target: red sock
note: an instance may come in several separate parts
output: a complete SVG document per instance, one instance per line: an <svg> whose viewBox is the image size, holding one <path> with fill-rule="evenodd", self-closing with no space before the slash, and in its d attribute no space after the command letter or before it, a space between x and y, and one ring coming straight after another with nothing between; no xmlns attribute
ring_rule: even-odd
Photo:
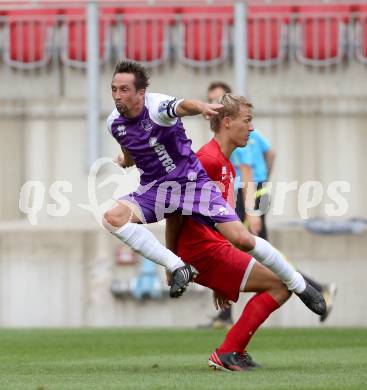
<svg viewBox="0 0 367 390"><path fill-rule="evenodd" d="M221 353L236 352L243 353L251 338L259 326L267 319L269 315L279 307L279 305L272 296L265 292L261 292L252 297L246 305L240 317L228 333L224 341L217 351Z"/></svg>

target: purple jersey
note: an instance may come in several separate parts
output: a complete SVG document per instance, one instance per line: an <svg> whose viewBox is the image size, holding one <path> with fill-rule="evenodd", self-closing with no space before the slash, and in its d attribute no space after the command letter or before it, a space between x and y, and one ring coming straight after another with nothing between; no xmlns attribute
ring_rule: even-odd
<svg viewBox="0 0 367 390"><path fill-rule="evenodd" d="M175 106L179 103L175 97L154 93L146 93L144 107L141 113L135 118L126 118L115 109L108 117L107 122L110 132L120 145L130 153L137 167L141 172L141 185L145 185L156 180L158 183L173 180L185 183L192 172L199 176L207 176L191 147L191 140L187 138L182 122L175 114Z"/></svg>
<svg viewBox="0 0 367 390"><path fill-rule="evenodd" d="M109 116L107 121L110 132L120 145L129 152L141 174L140 179L140 187L134 192L120 198L126 200L140 208L142 221L146 223L156 222L173 213L179 213L183 215L193 215L198 221L213 226L217 223L239 220L234 211L223 198L220 190L212 184L204 169L191 148L191 140L187 138L181 120L175 115L175 107L179 103L174 97L158 94L146 93L144 107L141 113L135 118L126 118L115 109Z"/></svg>

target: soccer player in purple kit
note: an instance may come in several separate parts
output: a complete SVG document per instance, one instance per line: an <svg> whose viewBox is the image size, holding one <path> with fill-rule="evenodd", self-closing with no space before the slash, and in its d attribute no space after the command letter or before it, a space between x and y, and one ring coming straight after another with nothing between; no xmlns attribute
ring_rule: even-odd
<svg viewBox="0 0 367 390"><path fill-rule="evenodd" d="M121 61L116 67L111 83L112 95L116 107L107 119L109 131L121 146L122 154L119 160L122 167L136 165L141 171L140 186L136 191L121 198L116 205L104 214L103 223L106 229L141 255L165 267L172 275L170 295L174 297L180 296L189 282L193 281L197 273L194 267L187 265L177 256L161 244L141 223L152 223L174 214L191 215L195 220L215 228L236 247L248 253L274 272L280 278L290 291L295 292L309 309L319 315L325 312L325 302L321 294L305 282L301 274L295 271L283 258L279 252L266 241L249 233L239 220L234 211L223 198L219 188L210 180L191 148L191 141L186 136L180 117L202 114L208 119L216 115L224 107L219 104L210 104L195 100L178 100L174 97L146 92L149 82L146 70L140 64L130 61ZM243 117L242 121L251 121L253 118Z"/></svg>

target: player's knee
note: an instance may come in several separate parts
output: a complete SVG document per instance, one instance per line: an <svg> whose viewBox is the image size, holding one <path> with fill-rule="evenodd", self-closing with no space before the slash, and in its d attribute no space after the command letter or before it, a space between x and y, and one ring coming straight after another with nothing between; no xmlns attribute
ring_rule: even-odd
<svg viewBox="0 0 367 390"><path fill-rule="evenodd" d="M132 212L128 208L121 205L118 205L120 206L111 209L104 213L103 220L103 225L104 225L106 229L111 230L122 227L124 225L130 220Z"/></svg>
<svg viewBox="0 0 367 390"><path fill-rule="evenodd" d="M240 249L245 251L249 251L253 249L255 244L254 238L251 234L251 233L246 230L242 230L244 231L239 232L232 242L233 244L234 245Z"/></svg>

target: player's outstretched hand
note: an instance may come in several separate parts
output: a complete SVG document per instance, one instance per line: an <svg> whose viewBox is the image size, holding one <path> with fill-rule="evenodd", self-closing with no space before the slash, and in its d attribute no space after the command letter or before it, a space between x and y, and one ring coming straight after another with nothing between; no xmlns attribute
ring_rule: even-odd
<svg viewBox="0 0 367 390"><path fill-rule="evenodd" d="M204 106L202 113L205 119L210 120L210 118L216 115L218 115L218 111L223 108L223 106L222 104L214 103L205 103Z"/></svg>
<svg viewBox="0 0 367 390"><path fill-rule="evenodd" d="M223 310L231 307L231 302L215 291L213 291L213 302L216 309L217 310Z"/></svg>

